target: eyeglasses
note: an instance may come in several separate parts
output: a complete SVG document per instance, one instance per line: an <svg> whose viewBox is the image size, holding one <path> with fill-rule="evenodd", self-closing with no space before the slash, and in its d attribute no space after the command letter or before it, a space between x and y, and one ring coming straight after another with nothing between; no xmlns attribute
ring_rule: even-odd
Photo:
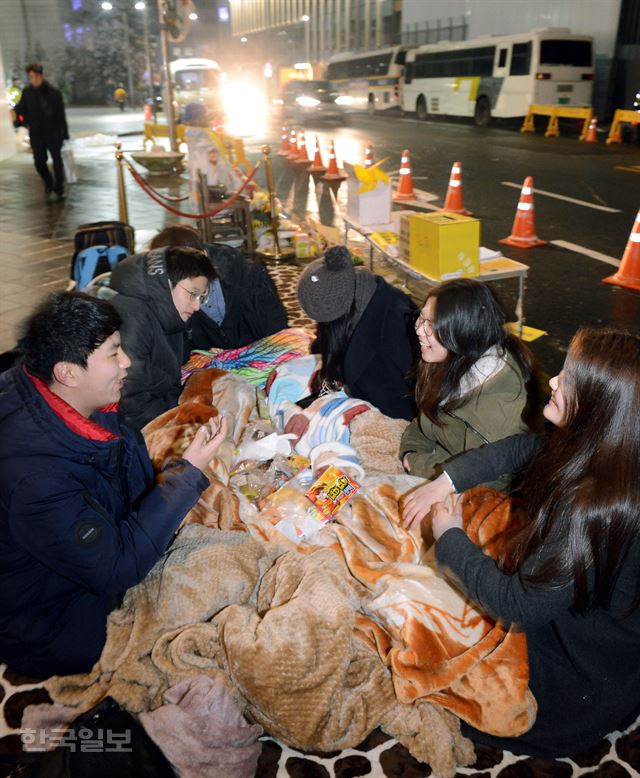
<svg viewBox="0 0 640 778"><path fill-rule="evenodd" d="M196 291L192 291L183 285L179 283L177 285L187 292L193 302L198 301L201 306L207 303L209 295L209 289L206 293L202 294Z"/></svg>
<svg viewBox="0 0 640 778"><path fill-rule="evenodd" d="M415 321L415 329L422 329L428 337L433 334L434 330L434 323L429 319L420 314Z"/></svg>

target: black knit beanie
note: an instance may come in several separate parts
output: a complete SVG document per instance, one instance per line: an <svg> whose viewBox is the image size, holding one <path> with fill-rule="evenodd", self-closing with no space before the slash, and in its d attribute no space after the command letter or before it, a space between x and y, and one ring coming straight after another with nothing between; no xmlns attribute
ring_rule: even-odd
<svg viewBox="0 0 640 778"><path fill-rule="evenodd" d="M350 253L345 246L335 246L328 249L322 258L313 262L304 270L299 279L297 291L298 300L305 313L316 322L328 322L336 320L348 312L354 300L356 288L355 272Z"/></svg>

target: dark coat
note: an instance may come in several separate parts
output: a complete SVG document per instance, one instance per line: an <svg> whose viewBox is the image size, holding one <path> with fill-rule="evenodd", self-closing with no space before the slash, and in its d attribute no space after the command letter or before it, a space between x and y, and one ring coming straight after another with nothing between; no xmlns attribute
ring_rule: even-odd
<svg viewBox="0 0 640 778"><path fill-rule="evenodd" d="M166 249L162 248L125 258L115 267L111 276L111 288L119 293L111 300L124 321L120 330L123 349L132 361L120 402L120 409L127 424L137 430L168 409L176 406L182 389L180 381L180 368L188 358L191 346L189 325L180 318L172 298L164 257Z"/></svg>
<svg viewBox="0 0 640 778"><path fill-rule="evenodd" d="M219 276L225 303L225 316L220 326L202 310L195 313L189 322L192 332L193 348L203 349L218 348L229 349L243 346L287 327L287 314L279 298L274 284L264 267L247 259L237 250L218 244L209 244L207 249L211 262Z"/></svg>
<svg viewBox="0 0 640 778"><path fill-rule="evenodd" d="M61 92L45 80L39 88L29 85L23 90L21 98L15 109L16 115L23 118L21 123L28 127L31 138L43 139L52 144L60 144L69 137L66 119L64 103Z"/></svg>
<svg viewBox="0 0 640 778"><path fill-rule="evenodd" d="M120 422L114 407L97 411L87 420L45 388L43 395L19 366L0 376L0 659L18 672L37 677L89 671L100 654L106 638L107 613L119 605L126 590L141 581L165 550L182 520L209 482L199 470L183 460L166 466L161 484L154 485L151 465L143 440Z"/></svg>
<svg viewBox="0 0 640 778"><path fill-rule="evenodd" d="M416 414L414 395L414 381L409 377L416 359L418 346L413 324L417 308L407 295L390 285L380 277L376 277L377 288L358 322L348 345L344 360L344 380L351 396L371 403L387 416L412 420Z"/></svg>
<svg viewBox="0 0 640 778"><path fill-rule="evenodd" d="M519 753L543 756L567 756L583 751L599 742L607 733L630 724L640 708L640 609L636 608L629 616L626 612L639 594L640 542L636 540L622 563L610 607L599 607L582 614L574 610L574 583L554 589L540 585L524 587L519 577L505 574L458 529L449 529L436 543L437 562L456 578L465 592L488 613L506 624L515 623L526 633L530 673L529 685L538 703L537 719L530 731L517 738L495 738L467 727L462 730L475 740ZM507 438L468 453L448 464L446 468L458 490L488 480L503 472L518 472L535 454L541 443L532 434ZM534 560L527 560L524 567L531 569L544 563L546 555L543 549ZM546 546L553 548L553 538Z"/></svg>

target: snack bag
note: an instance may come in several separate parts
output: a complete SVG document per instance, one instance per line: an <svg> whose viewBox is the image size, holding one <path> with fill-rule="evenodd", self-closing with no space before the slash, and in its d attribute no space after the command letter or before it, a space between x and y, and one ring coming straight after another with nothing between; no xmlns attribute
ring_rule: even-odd
<svg viewBox="0 0 640 778"><path fill-rule="evenodd" d="M355 494L359 488L359 484L335 466L329 466L312 485L305 495L316 507L322 516L325 523L331 520L335 515Z"/></svg>

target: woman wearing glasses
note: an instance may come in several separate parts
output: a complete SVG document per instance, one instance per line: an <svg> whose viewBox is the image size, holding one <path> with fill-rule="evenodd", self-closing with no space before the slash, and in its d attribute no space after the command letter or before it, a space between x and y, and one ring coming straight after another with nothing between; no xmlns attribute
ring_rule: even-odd
<svg viewBox="0 0 640 778"><path fill-rule="evenodd" d="M189 319L207 300L210 285L217 276L205 253L192 248L159 248L129 257L116 266L111 277L111 288L119 293L111 300L123 319L121 334L123 348L132 361L120 402L120 409L128 425L138 430L157 416L176 405L181 391L180 368L189 356L191 345Z"/></svg>
<svg viewBox="0 0 640 778"><path fill-rule="evenodd" d="M421 358L417 372L416 401L420 414L407 428L401 440L400 455L405 468L410 474L429 479L439 476L443 463L463 452L526 430L522 417L528 400L528 388L535 390L533 355L524 344L505 330L506 315L488 286L473 279L458 279L443 283L431 290L416 322ZM411 526L422 517L421 504L426 487L419 487L405 501L405 519ZM489 485L502 490L507 482L504 478Z"/></svg>

